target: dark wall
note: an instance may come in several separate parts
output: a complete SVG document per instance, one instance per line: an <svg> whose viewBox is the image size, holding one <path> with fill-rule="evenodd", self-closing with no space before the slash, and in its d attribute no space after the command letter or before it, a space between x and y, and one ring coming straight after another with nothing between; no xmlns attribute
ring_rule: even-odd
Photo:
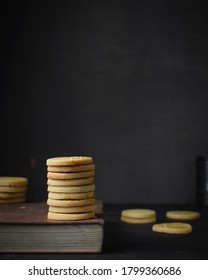
<svg viewBox="0 0 208 280"><path fill-rule="evenodd" d="M28 200L39 200L47 198L46 171L45 163L47 158L56 156L77 155L88 155L93 157L96 165L96 197L106 202L161 203L195 203L195 155L208 155L208 25L206 1L121 1L29 1L25 4L18 2L12 5L8 3L2 11L1 37L2 41L1 104L1 149L0 176L25 176L29 178Z"/></svg>

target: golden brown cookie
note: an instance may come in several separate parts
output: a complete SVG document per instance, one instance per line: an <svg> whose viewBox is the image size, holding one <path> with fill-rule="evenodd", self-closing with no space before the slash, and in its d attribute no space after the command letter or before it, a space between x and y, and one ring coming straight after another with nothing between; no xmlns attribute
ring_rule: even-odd
<svg viewBox="0 0 208 280"><path fill-rule="evenodd" d="M67 200L69 199L73 200L74 199L82 199L91 198L95 196L94 191L90 191L92 192L75 193L63 193L49 192L48 194L48 198L53 199Z"/></svg>
<svg viewBox="0 0 208 280"><path fill-rule="evenodd" d="M95 217L95 212L83 213L72 213L74 214L70 213L71 214L67 213L54 213L48 212L48 219L59 220L73 220L71 221L78 220L82 220L91 219Z"/></svg>
<svg viewBox="0 0 208 280"><path fill-rule="evenodd" d="M199 219L201 215L200 214L199 212L195 211L189 211L175 210L171 210L173 211L167 211L166 216L166 217L170 219L181 220L194 220Z"/></svg>
<svg viewBox="0 0 208 280"><path fill-rule="evenodd" d="M88 184L90 185L78 186L48 186L48 190L49 192L64 193L79 193L90 192L95 190L95 185L93 184Z"/></svg>
<svg viewBox="0 0 208 280"><path fill-rule="evenodd" d="M91 212L95 212L96 205L94 204L92 204L92 205L72 207L61 207L53 206L49 206L49 212L54 213L82 213Z"/></svg>
<svg viewBox="0 0 208 280"><path fill-rule="evenodd" d="M17 198L21 198L25 197L25 192L19 192L11 193L13 192L8 193L4 192L0 192L0 198L3 199L10 199Z"/></svg>
<svg viewBox="0 0 208 280"><path fill-rule="evenodd" d="M93 163L93 159L91 157L83 156L70 156L68 157L59 157L51 158L47 159L46 164L48 166L63 166L80 165L84 165Z"/></svg>
<svg viewBox="0 0 208 280"><path fill-rule="evenodd" d="M94 182L94 177L90 177L88 178L75 179L67 180L55 180L49 179L47 180L47 184L50 186L80 186L84 185L93 184Z"/></svg>
<svg viewBox="0 0 208 280"><path fill-rule="evenodd" d="M95 172L93 171L85 171L87 172L83 172L67 173L63 173L49 172L47 173L47 177L48 179L57 180L67 180L83 178L93 177L95 174Z"/></svg>
<svg viewBox="0 0 208 280"><path fill-rule="evenodd" d="M28 179L24 177L0 177L0 187L26 187L28 183ZM0 190L1 192L1 188Z"/></svg>
<svg viewBox="0 0 208 280"><path fill-rule="evenodd" d="M61 200L49 199L48 197L47 203L49 206L53 206L68 207L81 206L90 205L95 203L95 198L82 199L78 200Z"/></svg>
<svg viewBox="0 0 208 280"><path fill-rule="evenodd" d="M121 216L121 221L126 223L133 224L147 224L156 222L156 217L144 218L130 218L123 216Z"/></svg>
<svg viewBox="0 0 208 280"><path fill-rule="evenodd" d="M14 193L25 192L27 188L28 187L5 187L1 186L0 188L0 192L3 193Z"/></svg>
<svg viewBox="0 0 208 280"><path fill-rule="evenodd" d="M154 210L146 209L125 209L127 210L123 210L121 213L122 216L128 218L135 218L139 219L143 218L147 219L145 218L152 218L156 216L156 212Z"/></svg>
<svg viewBox="0 0 208 280"><path fill-rule="evenodd" d="M84 165L68 166L49 166L47 167L47 171L51 172L66 173L71 172L73 173L78 172L82 172L95 170L95 165L93 164L88 164Z"/></svg>
<svg viewBox="0 0 208 280"><path fill-rule="evenodd" d="M0 204L4 204L9 203L7 204L16 203L20 203L25 202L25 197L20 197L22 198L14 198L4 199L0 199Z"/></svg>
<svg viewBox="0 0 208 280"><path fill-rule="evenodd" d="M190 224L184 223L161 223L159 224L154 224L152 228L153 231L161 233L174 234L188 234L192 232L192 226Z"/></svg>

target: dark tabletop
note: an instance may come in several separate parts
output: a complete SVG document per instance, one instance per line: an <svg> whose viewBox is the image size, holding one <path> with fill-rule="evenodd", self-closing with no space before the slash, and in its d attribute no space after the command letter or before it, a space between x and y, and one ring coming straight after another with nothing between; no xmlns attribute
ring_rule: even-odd
<svg viewBox="0 0 208 280"><path fill-rule="evenodd" d="M157 211L157 222L166 222L171 221L164 217L167 210L199 210L190 206L158 206L146 205L141 207L141 205L114 205L104 204L104 218L105 222L104 229L104 233L103 252L100 254L0 254L0 259L13 259L17 260L28 259L58 259L62 260L73 259L77 260L80 259L98 259L96 260L115 259L157 260L171 259L175 260L179 259L186 260L199 260L208 259L208 209L204 208L200 210L202 217L201 219L193 221L187 221L193 226L193 231L191 234L183 235L161 234L152 231L152 224L139 225L137 224L127 224L120 221L120 216L121 210L129 208L145 208L152 209Z"/></svg>

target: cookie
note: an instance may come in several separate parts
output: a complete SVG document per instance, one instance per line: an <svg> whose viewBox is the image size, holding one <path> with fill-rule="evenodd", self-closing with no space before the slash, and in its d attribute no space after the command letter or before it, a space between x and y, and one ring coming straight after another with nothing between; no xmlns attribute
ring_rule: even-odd
<svg viewBox="0 0 208 280"><path fill-rule="evenodd" d="M153 231L161 233L174 234L188 234L192 232L192 226L190 224L184 223L161 223L159 224L154 224L152 228Z"/></svg>
<svg viewBox="0 0 208 280"><path fill-rule="evenodd" d="M47 171L52 172L64 173L73 172L71 173L79 172L90 171L95 170L95 165L93 164L88 164L84 165L70 166L49 166L47 167Z"/></svg>
<svg viewBox="0 0 208 280"><path fill-rule="evenodd" d="M95 198L82 199L78 200L61 200L49 199L48 197L47 203L49 206L53 206L68 207L81 206L90 205L95 203Z"/></svg>
<svg viewBox="0 0 208 280"><path fill-rule="evenodd" d="M65 193L81 193L90 192L95 190L95 185L93 184L89 184L91 185L75 186L48 186L48 192Z"/></svg>
<svg viewBox="0 0 208 280"><path fill-rule="evenodd" d="M93 163L93 159L91 157L81 156L70 156L68 157L56 157L47 159L46 164L48 166L65 166L78 165L82 165L89 164Z"/></svg>
<svg viewBox="0 0 208 280"><path fill-rule="evenodd" d="M3 204L10 203L8 204L13 203L20 203L25 202L25 197L20 197L22 198L14 198L4 199L0 199L0 204Z"/></svg>
<svg viewBox="0 0 208 280"><path fill-rule="evenodd" d="M126 223L133 224L145 224L152 223L156 222L156 217L142 218L131 218L123 216L121 216L121 221Z"/></svg>
<svg viewBox="0 0 208 280"><path fill-rule="evenodd" d="M166 217L170 219L181 220L194 220L199 219L201 215L200 214L199 212L193 211L187 211L177 210L173 210L171 211L167 211L166 216Z"/></svg>
<svg viewBox="0 0 208 280"><path fill-rule="evenodd" d="M48 194L48 198L53 199L60 199L60 200L64 199L65 200L70 199L74 200L72 199L83 199L90 198L94 197L94 191L90 191L92 192L75 193L63 193L49 192Z"/></svg>
<svg viewBox="0 0 208 280"><path fill-rule="evenodd" d="M59 180L67 180L80 178L84 178L93 177L95 173L94 171L88 171L84 172L68 173L61 173L49 172L47 173L47 177L48 179Z"/></svg>
<svg viewBox="0 0 208 280"><path fill-rule="evenodd" d="M94 212L96 207L95 203L94 205L93 203L92 205L72 207L61 207L53 206L49 206L49 212L54 213L79 213Z"/></svg>
<svg viewBox="0 0 208 280"><path fill-rule="evenodd" d="M25 197L25 192L14 192L16 193L9 192L11 193L4 192L0 192L0 198L3 199L19 198L21 198Z"/></svg>
<svg viewBox="0 0 208 280"><path fill-rule="evenodd" d="M94 177L91 177L87 178L76 179L66 180L55 180L49 179L47 180L47 184L50 186L79 186L86 185L94 183Z"/></svg>
<svg viewBox="0 0 208 280"><path fill-rule="evenodd" d="M124 217L128 218L145 219L152 218L156 216L156 212L154 210L146 209L126 209L121 212L121 216Z"/></svg>
<svg viewBox="0 0 208 280"><path fill-rule="evenodd" d="M0 186L0 192L3 193L14 193L25 192L27 188L28 187L6 187Z"/></svg>
<svg viewBox="0 0 208 280"><path fill-rule="evenodd" d="M1 192L1 187L26 187L28 183L28 179L24 177L0 177L0 190Z"/></svg>
<svg viewBox="0 0 208 280"><path fill-rule="evenodd" d="M54 213L48 212L48 219L57 220L73 220L71 221L78 220L82 220L91 219L95 217L95 212L81 213L70 214L68 213Z"/></svg>

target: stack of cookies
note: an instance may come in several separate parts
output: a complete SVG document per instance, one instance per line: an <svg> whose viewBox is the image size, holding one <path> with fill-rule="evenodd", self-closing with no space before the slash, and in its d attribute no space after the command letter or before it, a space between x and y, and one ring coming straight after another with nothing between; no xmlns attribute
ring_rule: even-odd
<svg viewBox="0 0 208 280"><path fill-rule="evenodd" d="M48 198L47 203L49 206L48 215L48 219L61 220L81 220L93 218L95 217L95 189L94 180L95 170L95 166L91 157L77 156L71 156L69 157L63 157L49 158L46 163L47 164L48 192Z"/></svg>
<svg viewBox="0 0 208 280"><path fill-rule="evenodd" d="M124 222L132 224L145 224L152 223L156 222L156 211L149 209L126 209L121 212L121 221Z"/></svg>
<svg viewBox="0 0 208 280"><path fill-rule="evenodd" d="M0 177L0 203L20 203L25 202L25 197L27 188L28 180L27 178L21 177Z"/></svg>

